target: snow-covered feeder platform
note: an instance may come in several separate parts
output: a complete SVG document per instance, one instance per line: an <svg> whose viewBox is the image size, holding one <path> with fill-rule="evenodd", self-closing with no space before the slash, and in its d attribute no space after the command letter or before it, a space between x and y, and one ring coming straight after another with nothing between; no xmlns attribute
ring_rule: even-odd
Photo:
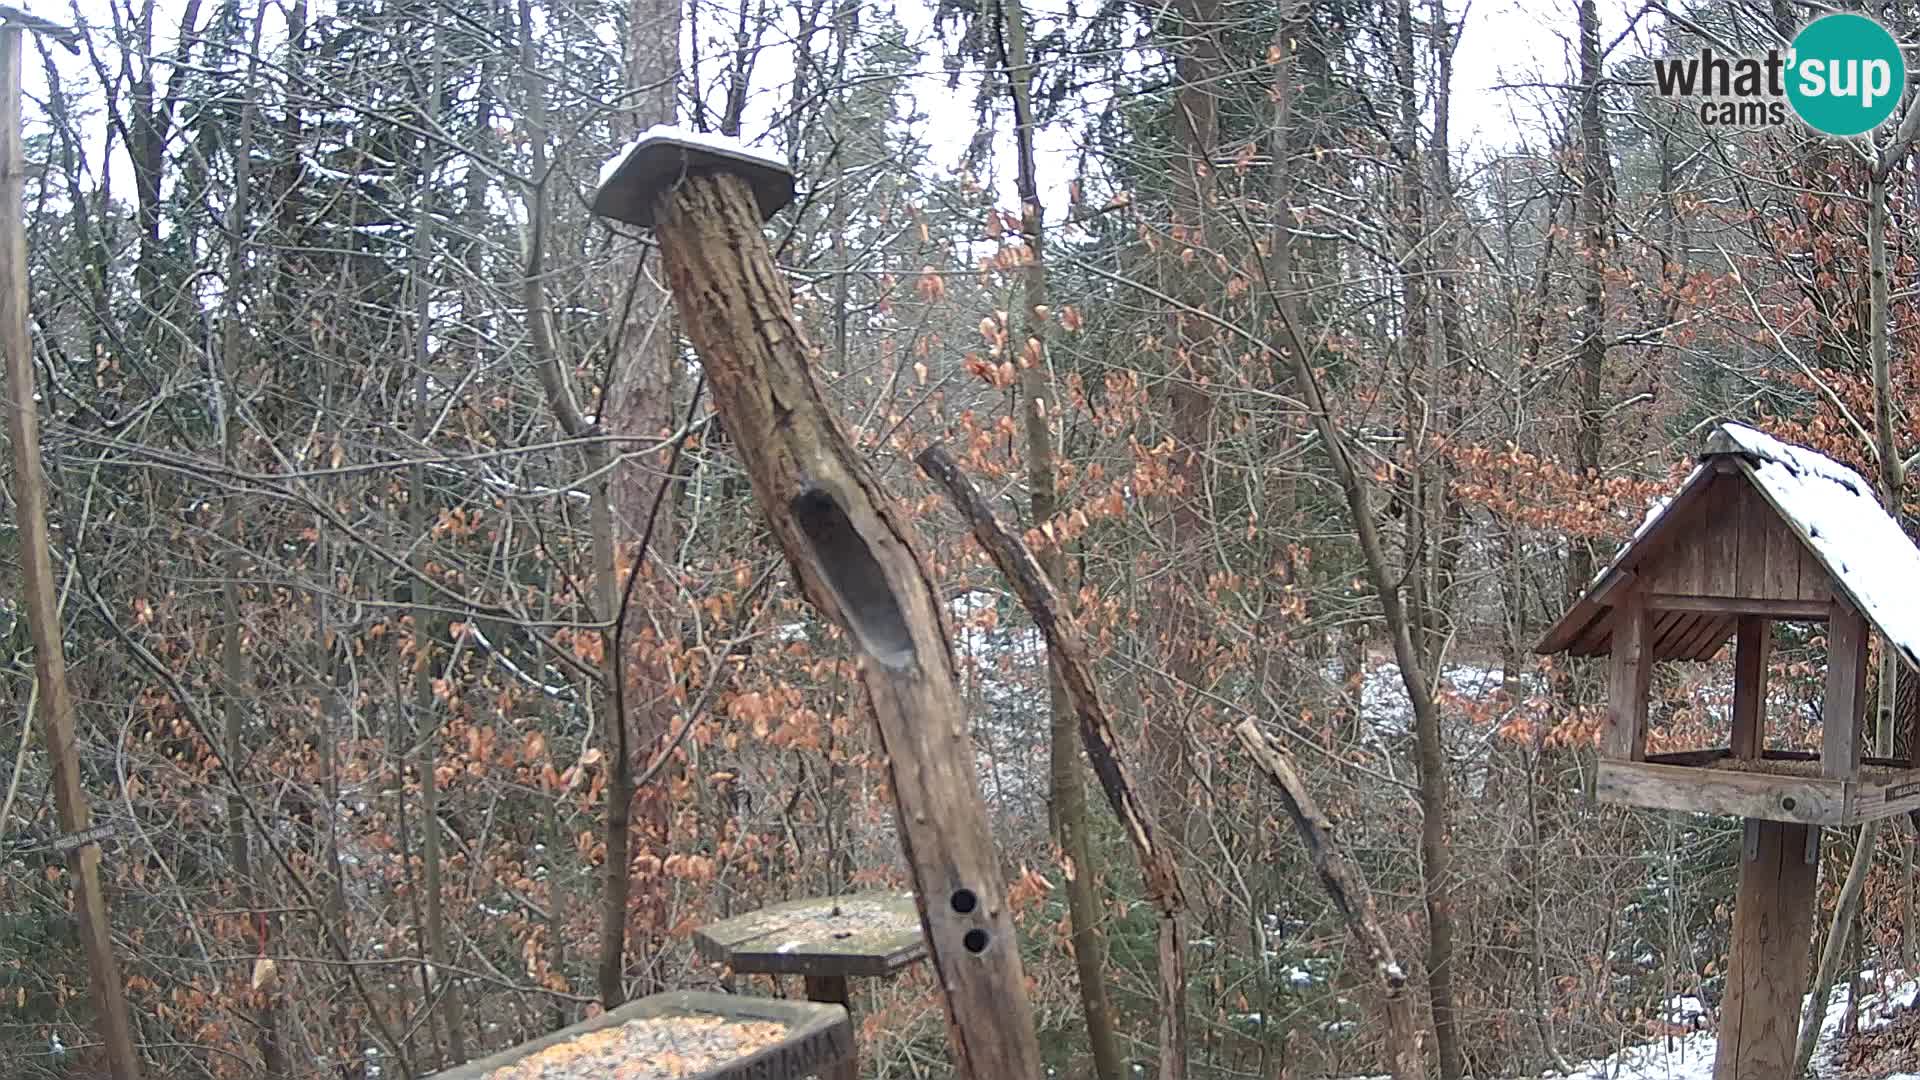
<svg viewBox="0 0 1920 1080"><path fill-rule="evenodd" d="M1714 1076L1718 1080L1766 1080L1791 1075L1815 906L1820 831L1920 810L1920 708L1899 709L1906 758L1876 758L1862 754L1870 637L1879 634L1886 654L1897 658L1901 683L1920 677L1920 552L1881 505L1871 485L1851 469L1806 448L1789 445L1747 426L1727 423L1717 427L1683 489L1656 508L1536 648L1542 653L1609 658L1608 709L1595 784L1599 800L1629 806L1742 817L1745 833ZM1710 661L1732 640L1734 682L1729 745L1658 754L1646 752L1652 665L1663 660ZM1774 622L1824 623L1827 656L1818 753L1767 749L1767 675Z"/></svg>

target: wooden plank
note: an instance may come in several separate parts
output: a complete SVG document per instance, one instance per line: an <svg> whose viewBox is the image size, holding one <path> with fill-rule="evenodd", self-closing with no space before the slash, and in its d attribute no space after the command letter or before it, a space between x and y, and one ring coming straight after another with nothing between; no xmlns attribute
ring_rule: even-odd
<svg viewBox="0 0 1920 1080"><path fill-rule="evenodd" d="M1736 620L1734 616L1703 616L1692 632L1677 644L1676 658L1700 660L1709 659L1718 652L1720 646L1733 632Z"/></svg>
<svg viewBox="0 0 1920 1080"><path fill-rule="evenodd" d="M1849 824L1855 824L1905 814L1920 808L1920 768L1901 771L1883 783L1856 783L1849 805Z"/></svg>
<svg viewBox="0 0 1920 1080"><path fill-rule="evenodd" d="M1753 599L1776 599L1767 590L1767 575L1769 546L1768 531L1774 520L1770 510L1761 502L1749 483L1741 476L1734 504L1739 550L1738 568L1733 595Z"/></svg>
<svg viewBox="0 0 1920 1080"><path fill-rule="evenodd" d="M1677 657L1681 642L1699 628L1703 616L1695 613L1681 611L1662 614L1650 612L1649 621L1653 629L1650 638L1652 645L1652 655L1657 658Z"/></svg>
<svg viewBox="0 0 1920 1080"><path fill-rule="evenodd" d="M1733 757L1744 759L1758 758L1765 747L1765 710L1768 662L1772 639L1770 623L1764 618L1750 615L1739 618L1736 634L1735 681L1730 748Z"/></svg>
<svg viewBox="0 0 1920 1080"><path fill-rule="evenodd" d="M1800 1009L1806 983L1818 866L1803 858L1810 838L1808 826L1763 820L1758 826L1757 858L1742 861L1730 946L1726 998L1721 1009L1719 1040L1714 1073L1716 1080L1779 1080L1792 1074Z"/></svg>
<svg viewBox="0 0 1920 1080"><path fill-rule="evenodd" d="M1851 604L1837 600L1831 606L1828 627L1828 651L1822 734L1822 775L1835 778L1852 778L1857 774L1861 749L1859 738L1864 707L1868 635L1863 617Z"/></svg>
<svg viewBox="0 0 1920 1080"><path fill-rule="evenodd" d="M1602 759L1596 777L1596 795L1603 803L1821 825L1843 825L1846 813L1846 781L1790 777L1693 766L1679 766Z"/></svg>
<svg viewBox="0 0 1920 1080"><path fill-rule="evenodd" d="M1699 585L1692 594L1706 596L1739 596L1737 581L1738 562L1741 548L1739 505L1746 483L1737 475L1717 476L1708 500L1702 506L1706 526L1701 547L1702 570Z"/></svg>
<svg viewBox="0 0 1920 1080"><path fill-rule="evenodd" d="M805 976L885 977L926 957L926 943L912 892L871 892L824 898L803 899L755 911L695 930L694 947L704 956L741 974L797 974Z"/></svg>
<svg viewBox="0 0 1920 1080"><path fill-rule="evenodd" d="M1646 720L1653 654L1648 641L1650 635L1649 614L1637 590L1626 596L1616 609L1614 643L1610 658L1608 725L1603 744L1603 755L1617 760L1638 760L1644 757Z"/></svg>
<svg viewBox="0 0 1920 1080"><path fill-rule="evenodd" d="M649 996L490 1057L435 1074L433 1080L484 1080L495 1072L523 1062L537 1054L571 1044L594 1032L638 1021L670 1023L678 1018L709 1025L715 1017L725 1022L775 1025L787 1029L775 1042L689 1075L687 1080L796 1080L811 1075L831 1075L832 1066L853 1059L853 1028L845 1009L837 1005L705 992L679 991ZM632 1064L645 1068L651 1060L637 1059Z"/></svg>
<svg viewBox="0 0 1920 1080"><path fill-rule="evenodd" d="M1804 546L1797 536L1781 521L1776 510L1762 499L1772 519L1766 532L1767 562L1765 595L1772 597L1807 599L1801 588L1800 575Z"/></svg>
<svg viewBox="0 0 1920 1080"><path fill-rule="evenodd" d="M1820 622L1826 621L1830 608L1829 603L1803 600L1740 596L1687 596L1665 593L1654 593L1647 596L1647 606L1657 611L1698 612L1728 615L1760 615L1775 619Z"/></svg>

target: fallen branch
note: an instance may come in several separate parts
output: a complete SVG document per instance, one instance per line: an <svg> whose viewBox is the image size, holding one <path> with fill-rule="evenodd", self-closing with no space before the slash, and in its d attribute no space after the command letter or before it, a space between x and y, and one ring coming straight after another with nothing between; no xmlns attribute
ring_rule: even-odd
<svg viewBox="0 0 1920 1080"><path fill-rule="evenodd" d="M1345 922L1349 933L1365 951L1381 984L1383 1009L1386 1014L1391 1073L1395 1080L1424 1080L1427 1074L1419 1043L1412 1003L1406 987L1407 976L1395 958L1391 945L1380 925L1372 895L1361 872L1337 846L1331 822L1318 807L1294 767L1290 754L1248 719L1233 728L1236 736L1257 766L1275 783L1327 894Z"/></svg>
<svg viewBox="0 0 1920 1080"><path fill-rule="evenodd" d="M1125 829L1141 871L1148 898L1160 914L1159 955L1161 1011L1161 1078L1183 1077L1186 1052L1184 942L1183 919L1186 903L1174 855L1156 841L1154 824L1119 757L1108 710L1093 677L1084 640L1032 550L1003 525L944 448L936 445L926 449L915 459L925 473L945 488L975 537L1008 580L1047 641L1050 661L1076 714L1085 751L1110 805Z"/></svg>

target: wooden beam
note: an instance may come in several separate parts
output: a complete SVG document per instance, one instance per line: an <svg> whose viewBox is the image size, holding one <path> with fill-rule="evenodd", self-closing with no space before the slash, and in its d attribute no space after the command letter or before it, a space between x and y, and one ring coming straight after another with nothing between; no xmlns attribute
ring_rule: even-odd
<svg viewBox="0 0 1920 1080"><path fill-rule="evenodd" d="M16 21L0 25L0 185L0 308L0 339L5 355L7 417L15 468L15 521L20 549L21 597L33 646L43 737L50 762L58 825L66 837L88 836L91 817L77 753L74 709L65 666L63 630L51 564L49 530L29 327L28 261L24 211L25 158L22 139L21 82L23 31ZM96 839L68 847L66 860L73 892L75 928L85 954L96 1029L114 1080L138 1080L141 1073L100 876L101 848Z"/></svg>
<svg viewBox="0 0 1920 1080"><path fill-rule="evenodd" d="M1680 611L1729 615L1755 615L1784 620L1825 622L1829 618L1830 604L1826 602L1794 599L1768 599L1721 596L1691 596L1666 593L1653 593L1646 596L1646 606L1656 611Z"/></svg>
<svg viewBox="0 0 1920 1080"><path fill-rule="evenodd" d="M1768 619L1755 615L1744 615L1739 618L1736 635L1735 680L1730 749L1735 758L1756 759L1764 751L1768 665L1772 638Z"/></svg>
<svg viewBox="0 0 1920 1080"><path fill-rule="evenodd" d="M1857 775L1861 751L1860 734L1864 705L1868 636L1865 622L1858 610L1845 600L1837 598L1832 601L1827 634L1828 650L1822 733L1822 773L1826 777L1850 779Z"/></svg>
<svg viewBox="0 0 1920 1080"><path fill-rule="evenodd" d="M1803 857L1808 845L1809 826L1762 820L1749 826L1757 835L1757 858L1742 861L1730 948L1726 996L1722 1007L1714 1080L1777 1080L1791 1075L1800 1010L1807 980L1817 868Z"/></svg>
<svg viewBox="0 0 1920 1080"><path fill-rule="evenodd" d="M1650 641L1650 616L1637 591L1624 597L1614 616L1614 639L1610 657L1608 724L1603 743L1603 754L1610 759L1639 761L1644 757L1645 731L1653 654Z"/></svg>
<svg viewBox="0 0 1920 1080"><path fill-rule="evenodd" d="M874 713L898 813L900 835L944 1005L953 1067L960 1078L1037 1077L1042 1067L1012 915L980 790L974 749L958 684L944 593L931 575L910 513L888 494L865 456L851 444L811 369L813 347L765 239L751 178L716 158L686 170L636 168L636 174L658 176L652 221L682 326L700 356L717 411L749 477L761 508L807 599L849 631ZM695 152L666 141L657 150L677 161ZM644 141L627 160L649 151Z"/></svg>
<svg viewBox="0 0 1920 1080"><path fill-rule="evenodd" d="M1841 825L1847 821L1847 793L1845 781L1791 777L1694 766L1663 765L1636 761L1602 760L1596 776L1596 795L1602 803L1823 825Z"/></svg>
<svg viewBox="0 0 1920 1080"><path fill-rule="evenodd" d="M1885 784L1858 783L1850 802L1850 815L1853 820L1861 823L1920 810L1920 769L1904 771L1888 778Z"/></svg>

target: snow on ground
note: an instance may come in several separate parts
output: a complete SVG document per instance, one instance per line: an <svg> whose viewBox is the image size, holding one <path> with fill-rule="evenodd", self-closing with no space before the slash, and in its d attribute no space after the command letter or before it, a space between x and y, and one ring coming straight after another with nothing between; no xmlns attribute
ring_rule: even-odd
<svg viewBox="0 0 1920 1080"><path fill-rule="evenodd" d="M1577 1064L1568 1080L1712 1080L1717 1043L1715 1034L1710 1031L1625 1049L1608 1057ZM1860 1001L1860 1027L1868 1030L1885 1022L1887 1012L1913 1007L1920 996L1920 980L1902 978L1896 971L1879 978L1868 972L1870 983L1878 983L1880 991L1867 993ZM1846 988L1843 984L1833 990L1815 1057L1815 1075L1827 1075L1822 1067L1832 1054L1832 1044L1845 1004ZM1920 1080L1920 1073L1898 1073L1881 1080ZM1563 1076L1556 1070L1542 1074L1537 1080L1549 1080ZM1350 1078L1354 1080L1390 1080L1382 1076ZM1504 1074L1487 1080L1521 1080Z"/></svg>

